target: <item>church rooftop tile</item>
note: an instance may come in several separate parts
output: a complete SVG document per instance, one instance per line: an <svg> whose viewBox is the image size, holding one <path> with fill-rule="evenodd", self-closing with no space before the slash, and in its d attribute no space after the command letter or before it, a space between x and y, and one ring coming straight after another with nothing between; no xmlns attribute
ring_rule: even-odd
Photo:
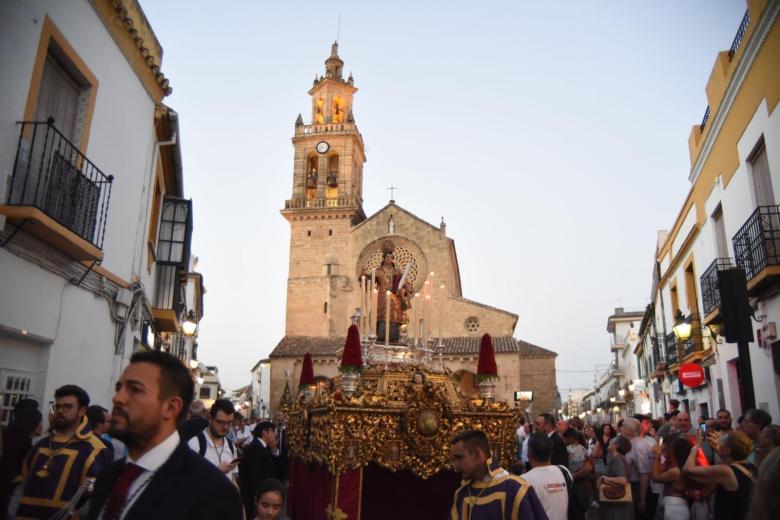
<svg viewBox="0 0 780 520"><path fill-rule="evenodd" d="M273 358L296 357L302 356L308 352L314 357L321 357L334 356L344 345L346 338L335 336L322 337L314 336L285 336L277 345L269 357ZM557 353L522 340L518 340L510 336L494 336L493 341L494 348L496 353L517 353L523 358L552 358L557 357ZM445 345L443 353L447 355L476 355L479 351L481 336L463 336L461 337L451 337L443 339Z"/></svg>

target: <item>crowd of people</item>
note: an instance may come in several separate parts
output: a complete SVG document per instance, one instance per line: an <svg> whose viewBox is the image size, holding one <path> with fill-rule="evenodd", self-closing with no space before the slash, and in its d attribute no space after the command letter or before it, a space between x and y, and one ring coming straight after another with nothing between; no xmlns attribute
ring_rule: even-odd
<svg viewBox="0 0 780 520"><path fill-rule="evenodd" d="M54 392L54 401L48 416L49 431L43 434L43 414L36 400L24 399L16 403L9 423L0 437L0 519L70 519L74 513L89 520L215 519L236 520L251 519L266 520L283 518L286 492L287 444L283 415L278 415L276 424L267 420L246 421L227 399L216 400L208 410L202 401L193 400L193 381L188 369L177 359L164 352L152 351L136 353L116 384L111 410L91 403L88 393L77 385L63 385Z"/></svg>
<svg viewBox="0 0 780 520"><path fill-rule="evenodd" d="M549 414L540 414L532 425L521 418L517 426L517 462L511 471L530 484L550 519L683 520L780 518L780 500L776 491L780 486L779 468L780 426L773 425L771 416L762 409L749 409L735 421L727 409L718 410L715 418L701 418L695 426L688 413L679 409L679 402L671 399L669 411L663 417L653 418L640 414L618 420L615 424L588 424L578 418L559 420Z"/></svg>
<svg viewBox="0 0 780 520"><path fill-rule="evenodd" d="M48 416L49 432L43 433L43 413L36 401L24 398L15 404L12 418L0 437L0 519L67 519L74 513L89 520L218 519L232 520L284 518L289 448L283 419L246 421L228 399L216 400L208 410L201 401L194 400L191 374L179 360L163 352L149 351L135 354L117 382L111 409L91 404L89 394L75 384L58 387ZM454 495L450 518L476 520L499 518L549 519L680 520L780 518L780 429L765 410L750 409L734 421L729 410L719 410L713 419L702 418L696 426L673 399L668 413L656 419L638 414L610 424L589 425L576 418L566 421L543 412L532 422L518 421L516 464L504 470L492 456L487 433L475 429L461 432L451 440L451 464L464 480Z"/></svg>

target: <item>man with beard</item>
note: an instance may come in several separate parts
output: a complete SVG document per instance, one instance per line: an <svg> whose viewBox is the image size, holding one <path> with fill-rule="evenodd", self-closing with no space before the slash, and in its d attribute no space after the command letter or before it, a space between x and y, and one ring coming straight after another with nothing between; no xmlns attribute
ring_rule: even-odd
<svg viewBox="0 0 780 520"><path fill-rule="evenodd" d="M186 443L180 441L177 425L183 420L193 396L193 382L188 369L176 358L162 351L145 351L134 354L116 385L109 433L127 444L128 457L107 467L97 480L87 516L87 520L176 520L205 520L210 519L239 520L243 518L242 505L238 492L213 465L192 451Z"/></svg>
<svg viewBox="0 0 780 520"><path fill-rule="evenodd" d="M232 481L236 484L238 456L235 444L227 437L234 418L235 410L233 405L228 399L217 399L212 405L209 415L209 424L207 428L188 441L190 448L197 452L215 466Z"/></svg>
<svg viewBox="0 0 780 520"><path fill-rule="evenodd" d="M103 442L92 433L86 419L86 412L90 400L86 391L75 385L66 385L56 389L54 394L53 417L51 434L38 442L26 457L22 467L22 494L15 514L9 510L9 517L20 519L48 519L61 509L66 507L86 478L95 478L98 474L110 461L109 453Z"/></svg>

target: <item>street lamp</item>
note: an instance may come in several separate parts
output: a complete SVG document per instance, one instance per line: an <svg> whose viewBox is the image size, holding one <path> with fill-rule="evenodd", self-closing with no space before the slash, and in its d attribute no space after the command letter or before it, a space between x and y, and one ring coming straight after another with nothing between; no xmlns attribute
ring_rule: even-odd
<svg viewBox="0 0 780 520"><path fill-rule="evenodd" d="M182 331L186 336L193 336L196 330L197 324L195 314L193 310L190 310L181 325Z"/></svg>
<svg viewBox="0 0 780 520"><path fill-rule="evenodd" d="M685 319L685 318L680 310L678 310L675 316L675 321L676 323L673 328L673 331L676 337L679 341L684 342L690 338L691 334L692 327L690 321Z"/></svg>

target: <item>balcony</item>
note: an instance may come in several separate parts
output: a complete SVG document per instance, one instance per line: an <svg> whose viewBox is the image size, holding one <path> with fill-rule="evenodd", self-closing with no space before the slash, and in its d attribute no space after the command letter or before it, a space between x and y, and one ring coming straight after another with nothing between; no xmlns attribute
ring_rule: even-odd
<svg viewBox="0 0 780 520"><path fill-rule="evenodd" d="M76 260L83 261L98 261L103 259L102 248L105 234L113 177L105 174L80 152L54 125L54 119L43 122L20 122L20 134L6 204L0 206L0 213L6 216L9 221Z"/></svg>
<svg viewBox="0 0 780 520"><path fill-rule="evenodd" d="M758 207L733 238L736 265L744 269L746 274L748 294L753 297L759 292L777 282L780 278L780 205Z"/></svg>
<svg viewBox="0 0 780 520"><path fill-rule="evenodd" d="M180 319L185 309L185 289L190 256L190 247L192 228L192 216L191 201L172 197L166 197L162 207L156 264L156 283L152 309L157 330L163 332L178 332L180 328Z"/></svg>
<svg viewBox="0 0 780 520"><path fill-rule="evenodd" d="M357 207L361 204L357 198L320 198L318 199L291 199L285 201L285 210L296 209L315 209L334 208Z"/></svg>
<svg viewBox="0 0 780 520"><path fill-rule="evenodd" d="M612 343L611 346L611 352L621 352L623 349L625 345L622 343Z"/></svg>
<svg viewBox="0 0 780 520"><path fill-rule="evenodd" d="M665 346L666 360L668 365L675 364L679 362L678 350L677 338L673 332L666 335L665 340Z"/></svg>
<svg viewBox="0 0 780 520"><path fill-rule="evenodd" d="M705 323L710 323L716 319L721 304L720 291L717 272L734 268L733 261L729 258L716 258L700 277L700 283L702 296L704 319Z"/></svg>
<svg viewBox="0 0 780 520"><path fill-rule="evenodd" d="M312 134L347 132L356 132L357 130L355 123L345 122L347 123L328 123L304 125L296 126L295 133L307 135Z"/></svg>

